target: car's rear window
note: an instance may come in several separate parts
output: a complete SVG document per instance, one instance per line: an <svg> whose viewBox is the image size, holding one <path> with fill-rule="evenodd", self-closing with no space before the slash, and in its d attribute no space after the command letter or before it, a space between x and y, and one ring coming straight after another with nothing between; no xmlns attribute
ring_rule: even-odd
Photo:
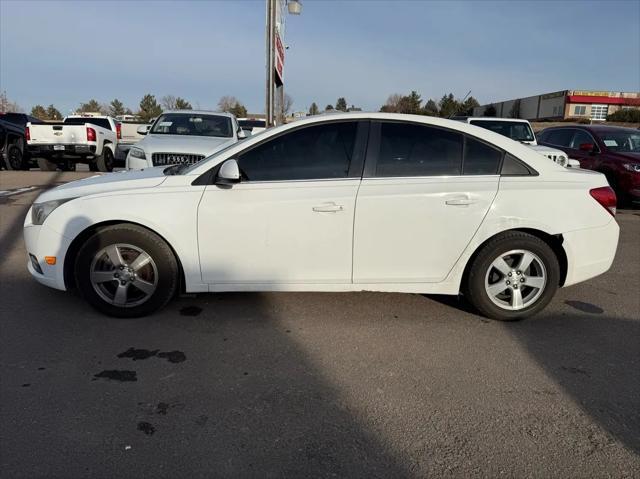
<svg viewBox="0 0 640 479"><path fill-rule="evenodd" d="M109 120L105 118L80 117L79 117L75 117L71 118L67 118L64 120L64 124L73 125L83 125L86 123L90 123L103 128L111 130L112 129Z"/></svg>

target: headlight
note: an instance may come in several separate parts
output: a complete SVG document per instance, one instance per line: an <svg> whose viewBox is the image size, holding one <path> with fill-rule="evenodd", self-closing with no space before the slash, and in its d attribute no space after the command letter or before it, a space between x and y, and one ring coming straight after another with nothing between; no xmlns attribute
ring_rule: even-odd
<svg viewBox="0 0 640 479"><path fill-rule="evenodd" d="M567 157L562 155L558 155L556 160L559 165L563 166L567 166L568 160L568 158Z"/></svg>
<svg viewBox="0 0 640 479"><path fill-rule="evenodd" d="M142 159L146 159L146 156L144 150L137 148L134 147L130 149L129 153L132 157Z"/></svg>
<svg viewBox="0 0 640 479"><path fill-rule="evenodd" d="M626 163L628 164L623 164L623 166L626 170L634 172L640 172L640 164L632 164Z"/></svg>
<svg viewBox="0 0 640 479"><path fill-rule="evenodd" d="M33 204L32 209L32 225L42 225L46 219L56 208L74 198L68 198L66 199L54 200L46 202Z"/></svg>

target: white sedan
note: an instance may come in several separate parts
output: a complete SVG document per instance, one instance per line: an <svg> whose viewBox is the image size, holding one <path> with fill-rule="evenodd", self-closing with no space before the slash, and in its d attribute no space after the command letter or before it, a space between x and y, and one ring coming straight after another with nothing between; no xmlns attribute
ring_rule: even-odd
<svg viewBox="0 0 640 479"><path fill-rule="evenodd" d="M30 273L41 283L60 290L77 289L97 309L112 316L131 317L146 315L164 306L178 292L265 291L375 291L464 295L484 316L504 320L519 319L539 312L549 303L558 287L572 285L608 271L617 249L619 228L614 218L616 199L603 174L563 168L521 144L485 129L464 123L430 117L375 113L356 113L315 117L275 128L224 149L194 165L178 165L91 177L64 185L41 194L26 216L24 231Z"/></svg>

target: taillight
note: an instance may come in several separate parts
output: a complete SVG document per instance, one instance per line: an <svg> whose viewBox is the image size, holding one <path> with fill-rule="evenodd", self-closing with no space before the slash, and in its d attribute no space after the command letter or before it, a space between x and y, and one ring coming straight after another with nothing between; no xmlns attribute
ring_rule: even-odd
<svg viewBox="0 0 640 479"><path fill-rule="evenodd" d="M96 141L96 133L95 129L88 127L86 128L87 140L88 141Z"/></svg>
<svg viewBox="0 0 640 479"><path fill-rule="evenodd" d="M117 139L120 140L121 138L121 123L117 123L116 126Z"/></svg>
<svg viewBox="0 0 640 479"><path fill-rule="evenodd" d="M616 195L614 191L611 187L598 187L600 188L591 189L589 192L591 196L613 216L617 215L616 214L616 208L617 200Z"/></svg>
<svg viewBox="0 0 640 479"><path fill-rule="evenodd" d="M30 129L27 125L27 127L25 127L25 138L28 142L31 138L30 137Z"/></svg>

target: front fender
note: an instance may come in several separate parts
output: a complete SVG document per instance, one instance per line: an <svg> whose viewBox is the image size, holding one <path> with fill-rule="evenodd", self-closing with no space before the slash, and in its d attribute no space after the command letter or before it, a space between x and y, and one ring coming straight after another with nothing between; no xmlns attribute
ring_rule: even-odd
<svg viewBox="0 0 640 479"><path fill-rule="evenodd" d="M171 191L163 189L156 191L136 191L117 194L101 194L78 198L60 206L45 220L45 225L68 240L68 245L87 230L101 224L132 223L145 227L163 237L175 252L183 268L185 276L185 285L188 291L207 291L206 286L200 286L202 282L200 270L197 235L197 208L205 187L191 187L187 190L182 188ZM66 260L67 247L62 253Z"/></svg>

